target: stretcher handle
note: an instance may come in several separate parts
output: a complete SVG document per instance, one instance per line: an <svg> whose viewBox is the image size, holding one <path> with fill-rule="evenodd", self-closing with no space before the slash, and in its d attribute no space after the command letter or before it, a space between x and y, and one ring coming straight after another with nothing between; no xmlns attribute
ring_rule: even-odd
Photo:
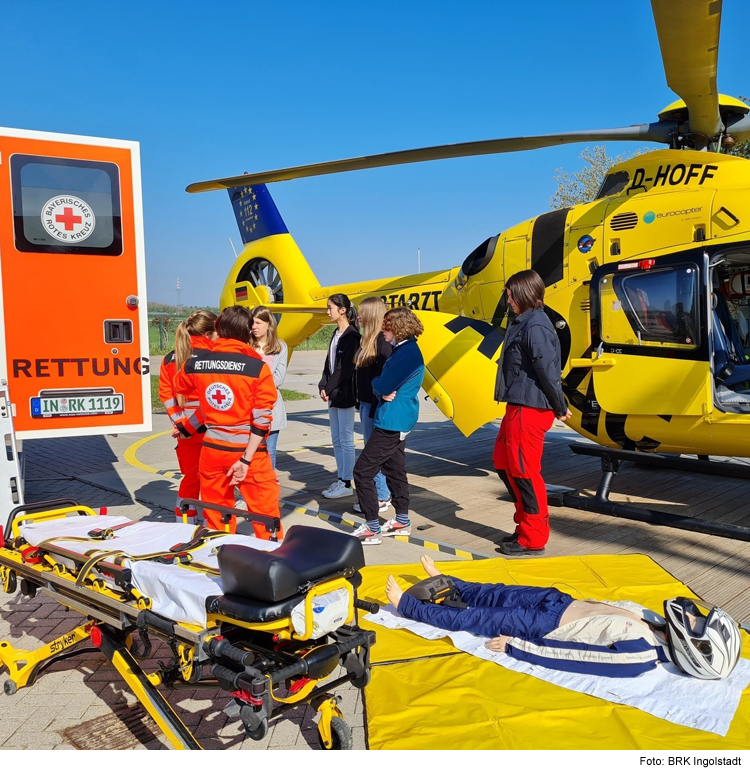
<svg viewBox="0 0 750 778"><path fill-rule="evenodd" d="M380 608L380 604L366 601L355 597L354 602L354 606L358 609L367 611L372 614L378 613Z"/></svg>
<svg viewBox="0 0 750 778"><path fill-rule="evenodd" d="M219 640L212 640L208 642L207 647L208 653L215 658L226 658L235 663L249 668L252 664L256 657L254 652L238 648L225 639Z"/></svg>
<svg viewBox="0 0 750 778"><path fill-rule="evenodd" d="M189 507L198 508L206 508L210 510L214 510L220 513L225 523L228 523L229 517L233 516L244 518L248 520L263 523L269 532L276 536L281 527L281 522L280 518L266 516L249 512L238 509L233 506L219 505L189 498L181 500L178 507L184 513Z"/></svg>
<svg viewBox="0 0 750 778"><path fill-rule="evenodd" d="M136 620L136 625L140 630L145 631L150 627L163 634L169 637L174 637L175 633L175 622L160 616L149 610L141 610Z"/></svg>
<svg viewBox="0 0 750 778"><path fill-rule="evenodd" d="M368 643L368 632L362 632L347 640L327 645L312 652L310 662L303 657L292 664L270 674L271 679L275 684L298 675L317 677L315 665L324 664L335 655L338 658L355 649Z"/></svg>
<svg viewBox="0 0 750 778"><path fill-rule="evenodd" d="M234 689L247 691L256 695L260 690L257 684L265 682L265 676L255 668L248 667L242 672L238 672L225 667L219 664L213 664L211 667L211 673L215 678L223 680L230 685Z"/></svg>
<svg viewBox="0 0 750 778"><path fill-rule="evenodd" d="M6 525L5 535L9 538L11 532L13 519L21 513L33 513L56 508L73 507L79 505L79 501L74 500L70 498L59 498L34 503L22 504L16 507L10 512Z"/></svg>
<svg viewBox="0 0 750 778"><path fill-rule="evenodd" d="M227 683L234 689L242 689L246 691L251 691L251 682L243 678L244 673L231 670L221 665L215 664L211 666L211 673L215 678L223 680Z"/></svg>

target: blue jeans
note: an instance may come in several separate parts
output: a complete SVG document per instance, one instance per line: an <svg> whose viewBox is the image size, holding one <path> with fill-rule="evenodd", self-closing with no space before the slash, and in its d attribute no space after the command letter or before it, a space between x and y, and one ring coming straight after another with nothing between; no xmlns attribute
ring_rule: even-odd
<svg viewBox="0 0 750 778"><path fill-rule="evenodd" d="M353 477L353 469L355 460L354 429L355 408L337 408L329 406L328 410L334 451L339 479L343 481L351 481Z"/></svg>
<svg viewBox="0 0 750 778"><path fill-rule="evenodd" d="M563 613L574 600L571 596L556 589L530 586L494 584L480 584L465 582L451 576L464 602L471 607L462 609L422 602L405 593L399 604L398 612L405 617L444 629L469 632L473 635L490 638L502 635L532 640L538 640L558 627Z"/></svg>
<svg viewBox="0 0 750 778"><path fill-rule="evenodd" d="M277 448L279 430L269 432L266 438L266 443L271 460L272 466L275 471L276 466Z"/></svg>
<svg viewBox="0 0 750 778"><path fill-rule="evenodd" d="M374 429L374 418L370 418L371 403L360 402L360 418L364 443L366 445ZM391 496L387 486L385 477L380 470L373 479L376 485L378 500L381 502L389 500Z"/></svg>

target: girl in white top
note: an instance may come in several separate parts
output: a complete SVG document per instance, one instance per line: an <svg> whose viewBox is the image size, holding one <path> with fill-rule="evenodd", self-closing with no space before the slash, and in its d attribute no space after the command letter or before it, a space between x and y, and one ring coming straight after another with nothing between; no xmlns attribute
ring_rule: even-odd
<svg viewBox="0 0 750 778"><path fill-rule="evenodd" d="M276 326L276 318L267 307L258 306L251 311L253 319L251 345L271 370L277 390L281 387L286 374L288 357L288 348L285 342L278 337ZM279 431L287 427L287 420L283 398L280 390L273 411L272 423L266 441L273 467L276 468L277 445Z"/></svg>
<svg viewBox="0 0 750 778"><path fill-rule="evenodd" d="M355 408L357 404L354 358L360 344L360 334L356 326L357 314L347 295L339 293L329 296L327 307L329 319L336 327L331 339L322 376L318 386L322 400L327 403L338 479L321 493L329 500L353 495L352 479L355 459L354 432Z"/></svg>

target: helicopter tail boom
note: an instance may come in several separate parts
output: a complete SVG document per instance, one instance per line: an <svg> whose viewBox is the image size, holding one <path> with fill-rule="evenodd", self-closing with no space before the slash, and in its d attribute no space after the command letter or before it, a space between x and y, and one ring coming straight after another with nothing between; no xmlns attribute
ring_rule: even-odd
<svg viewBox="0 0 750 778"><path fill-rule="evenodd" d="M313 312L318 309L310 292L319 288L320 284L287 228L267 188L263 185L232 188L228 191L244 246L228 276L221 295L220 306L238 305L251 308L258 305L281 306L275 313L279 314L278 327L280 337L285 340L291 350L321 327L323 320Z"/></svg>

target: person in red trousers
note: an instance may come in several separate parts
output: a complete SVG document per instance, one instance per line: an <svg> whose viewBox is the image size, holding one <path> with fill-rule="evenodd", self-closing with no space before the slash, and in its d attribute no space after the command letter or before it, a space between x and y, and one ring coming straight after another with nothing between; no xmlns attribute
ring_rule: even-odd
<svg viewBox="0 0 750 778"><path fill-rule="evenodd" d="M277 392L271 370L250 345L252 317L246 307L232 306L223 310L216 321L217 338L210 353L198 353L187 360L174 379L178 392L197 394L206 427L199 467L201 496L202 501L234 508L234 487L238 486L249 512L279 519L279 488L265 441L270 428ZM204 509L207 525L211 529L225 529L221 516L217 511ZM267 539L272 535L261 521L253 523L256 536ZM236 532L236 519L232 516L226 528L231 532Z"/></svg>
<svg viewBox="0 0 750 778"><path fill-rule="evenodd" d="M550 533L546 488L541 472L544 437L556 419L565 420L571 416L561 385L561 355L559 341L554 327L544 311L544 282L534 270L525 270L511 275L506 284L507 303L515 315L505 334L495 389L495 401L508 404L495 444L493 463L515 504L516 531L500 542L500 552L510 556L543 554Z"/></svg>
<svg viewBox="0 0 750 778"><path fill-rule="evenodd" d="M200 499L199 463L205 428L200 417L198 396L194 392L187 395L179 394L174 386L174 379L177 372L191 355L200 351L212 350L216 314L201 310L193 313L183 322L178 325L175 335L175 349L164 357L160 368L159 385L159 396L174 427L173 435L177 439L176 452L182 477L179 486L175 513L179 521L183 516L179 507L180 501L186 498ZM187 512L188 517L196 517L197 511L191 508Z"/></svg>

